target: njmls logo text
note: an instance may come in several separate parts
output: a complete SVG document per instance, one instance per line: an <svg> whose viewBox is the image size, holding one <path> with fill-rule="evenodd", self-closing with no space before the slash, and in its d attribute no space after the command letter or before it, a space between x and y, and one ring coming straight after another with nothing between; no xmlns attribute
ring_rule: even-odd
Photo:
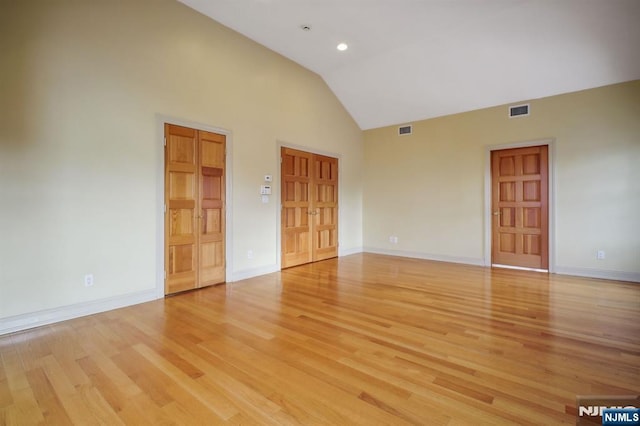
<svg viewBox="0 0 640 426"><path fill-rule="evenodd" d="M623 410L627 409L632 410L638 410L638 408L634 406L624 406L626 407L618 406L579 406L579 416L603 416L604 410L610 409L619 410Z"/></svg>
<svg viewBox="0 0 640 426"><path fill-rule="evenodd" d="M592 426L596 425L609 426L640 426L640 395L590 395L586 396L577 396L577 417L576 426Z"/></svg>
<svg viewBox="0 0 640 426"><path fill-rule="evenodd" d="M640 425L640 410L633 408L635 409L605 409L603 413L602 420L602 426L635 426Z"/></svg>

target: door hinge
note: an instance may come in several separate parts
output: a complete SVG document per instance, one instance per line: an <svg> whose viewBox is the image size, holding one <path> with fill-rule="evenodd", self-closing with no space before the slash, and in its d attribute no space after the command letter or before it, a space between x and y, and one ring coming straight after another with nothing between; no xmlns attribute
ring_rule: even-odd
<svg viewBox="0 0 640 426"><path fill-rule="evenodd" d="M281 156L280 159L280 164L282 164L283 160Z"/></svg>
<svg viewBox="0 0 640 426"><path fill-rule="evenodd" d="M167 273L165 269L164 274L164 278L166 281L167 277Z"/></svg>
<svg viewBox="0 0 640 426"><path fill-rule="evenodd" d="M167 208L165 203L164 206L164 212L166 215Z"/></svg>
<svg viewBox="0 0 640 426"><path fill-rule="evenodd" d="M164 146L166 147L167 140L166 139L166 135L164 138Z"/></svg>

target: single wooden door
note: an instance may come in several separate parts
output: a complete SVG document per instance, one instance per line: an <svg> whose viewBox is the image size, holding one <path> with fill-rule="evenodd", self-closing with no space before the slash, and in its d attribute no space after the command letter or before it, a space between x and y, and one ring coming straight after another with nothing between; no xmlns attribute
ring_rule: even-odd
<svg viewBox="0 0 640 426"><path fill-rule="evenodd" d="M225 136L180 126L165 123L165 294L169 294L223 282L225 281L225 181Z"/></svg>
<svg viewBox="0 0 640 426"><path fill-rule="evenodd" d="M285 268L315 261L331 258L338 256L338 159L283 147L281 151L281 200L282 204L281 221L281 267Z"/></svg>
<svg viewBox="0 0 640 426"><path fill-rule="evenodd" d="M491 151L492 192L492 264L540 269L548 269L548 146L541 146Z"/></svg>

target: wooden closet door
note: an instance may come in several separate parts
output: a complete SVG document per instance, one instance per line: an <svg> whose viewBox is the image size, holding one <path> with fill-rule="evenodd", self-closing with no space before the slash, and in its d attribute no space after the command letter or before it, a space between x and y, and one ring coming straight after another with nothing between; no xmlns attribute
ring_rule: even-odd
<svg viewBox="0 0 640 426"><path fill-rule="evenodd" d="M203 131L199 131L200 161L200 198L199 231L199 287L221 283L225 281L225 150L226 139L224 135Z"/></svg>
<svg viewBox="0 0 640 426"><path fill-rule="evenodd" d="M543 146L492 151L492 235L492 264L540 269L548 269L548 146Z"/></svg>
<svg viewBox="0 0 640 426"><path fill-rule="evenodd" d="M282 233L281 238L281 267L285 268L315 261L336 257L338 253L338 159L287 148L281 148L281 199L282 203L281 222Z"/></svg>
<svg viewBox="0 0 640 426"><path fill-rule="evenodd" d="M166 273L165 286L165 295L224 282L225 278L225 136L218 134L165 123L165 269Z"/></svg>
<svg viewBox="0 0 640 426"><path fill-rule="evenodd" d="M197 259L197 233L196 214L198 202L197 196L198 178L198 161L197 132L193 129L165 124L165 209L165 266L166 270L165 289L165 294L196 288L198 282Z"/></svg>
<svg viewBox="0 0 640 426"><path fill-rule="evenodd" d="M319 155L314 155L314 177L313 181L314 189L313 193L314 197L312 208L313 234L313 242L312 257L313 261L318 261L338 256L338 159Z"/></svg>
<svg viewBox="0 0 640 426"><path fill-rule="evenodd" d="M287 148L281 148L281 200L282 204L281 219L282 236L281 240L282 252L282 267L285 268L311 262L312 258L311 209L311 201L314 195L310 193L313 189L312 181L313 154Z"/></svg>

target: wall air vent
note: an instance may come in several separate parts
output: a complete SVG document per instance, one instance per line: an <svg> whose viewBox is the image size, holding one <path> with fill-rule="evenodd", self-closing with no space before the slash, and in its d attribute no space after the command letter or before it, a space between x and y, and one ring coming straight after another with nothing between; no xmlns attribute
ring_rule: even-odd
<svg viewBox="0 0 640 426"><path fill-rule="evenodd" d="M398 129L398 133L400 136L404 135L408 135L412 134L412 125L407 125L405 126L400 126Z"/></svg>
<svg viewBox="0 0 640 426"><path fill-rule="evenodd" d="M511 118L515 117L528 116L530 112L529 111L529 104L523 104L519 105L511 106L509 108L509 117Z"/></svg>

